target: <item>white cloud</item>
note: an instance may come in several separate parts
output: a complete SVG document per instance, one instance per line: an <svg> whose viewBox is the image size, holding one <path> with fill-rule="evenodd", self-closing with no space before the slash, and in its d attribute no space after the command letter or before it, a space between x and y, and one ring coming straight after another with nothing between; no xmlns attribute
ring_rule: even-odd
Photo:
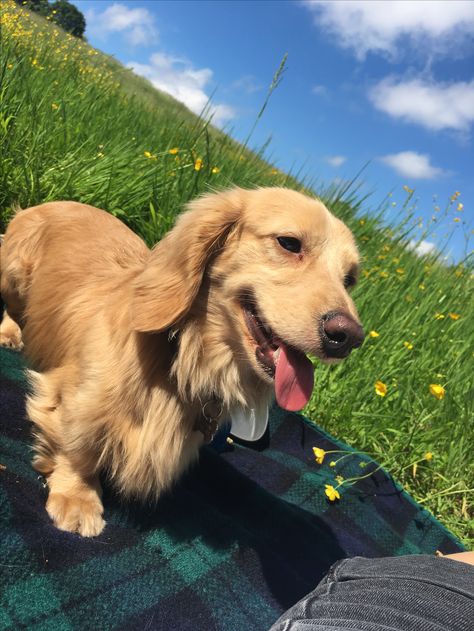
<svg viewBox="0 0 474 631"><path fill-rule="evenodd" d="M388 77L377 84L369 92L369 98L375 107L393 117L409 122L421 125L432 130L448 129L467 133L474 120L474 80L470 82L440 83L418 79L397 82L393 77Z"/></svg>
<svg viewBox="0 0 474 631"><path fill-rule="evenodd" d="M405 151L395 154L390 154L379 158L379 160L391 167L401 176L413 179L433 179L439 176L446 175L444 170L431 164L429 155L417 153L412 151Z"/></svg>
<svg viewBox="0 0 474 631"><path fill-rule="evenodd" d="M316 85L311 89L312 93L318 96L321 96L326 98L329 97L329 91L327 87L323 85Z"/></svg>
<svg viewBox="0 0 474 631"><path fill-rule="evenodd" d="M158 31L155 24L153 15L145 8L140 7L130 8L121 3L114 3L106 8L103 12L96 12L92 9L86 13L87 27L87 32L100 39L106 39L109 34L116 33L122 33L127 41L134 46L141 45L152 45L156 43L158 39Z"/></svg>
<svg viewBox="0 0 474 631"><path fill-rule="evenodd" d="M257 81L257 79L252 75L246 75L231 83L231 88L237 90L242 91L248 94L252 94L259 91L263 90L263 85Z"/></svg>
<svg viewBox="0 0 474 631"><path fill-rule="evenodd" d="M419 241L411 240L407 245L408 249L409 249L419 256L423 256L431 253L435 253L437 250L435 243L424 240Z"/></svg>
<svg viewBox="0 0 474 631"><path fill-rule="evenodd" d="M161 53L154 53L149 60L149 64L143 64L132 61L127 64L136 73L146 78L157 88L170 94L175 98L183 103L194 113L199 114L208 106L208 112L212 117L212 122L217 125L221 125L236 116L235 108L225 104L208 105L209 97L204 90L212 79L213 73L210 68L195 69L187 61Z"/></svg>
<svg viewBox="0 0 474 631"><path fill-rule="evenodd" d="M454 50L459 54L461 41L472 36L474 28L474 3L470 0L454 0L448 1L426 0L306 0L302 3L313 13L316 24L331 35L335 44L351 50L359 60L363 60L368 52L381 53L393 58L399 53L401 37L409 38L410 42L426 54L436 53L445 54Z"/></svg>
<svg viewBox="0 0 474 631"><path fill-rule="evenodd" d="M338 167L345 163L347 159L345 156L338 155L336 156L329 156L325 158L326 162L330 165L334 167Z"/></svg>

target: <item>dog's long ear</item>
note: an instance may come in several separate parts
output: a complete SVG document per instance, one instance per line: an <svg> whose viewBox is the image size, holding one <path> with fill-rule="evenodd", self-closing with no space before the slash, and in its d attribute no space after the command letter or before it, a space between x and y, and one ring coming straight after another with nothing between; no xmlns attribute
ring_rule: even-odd
<svg viewBox="0 0 474 631"><path fill-rule="evenodd" d="M222 193L206 195L190 203L184 213L180 215L174 228L154 247L144 268L135 281L131 306L132 329L141 332L157 332L166 329L182 318L189 310L199 290L207 263L216 252L223 247L229 234L239 221L241 215L244 190L240 189L234 189Z"/></svg>

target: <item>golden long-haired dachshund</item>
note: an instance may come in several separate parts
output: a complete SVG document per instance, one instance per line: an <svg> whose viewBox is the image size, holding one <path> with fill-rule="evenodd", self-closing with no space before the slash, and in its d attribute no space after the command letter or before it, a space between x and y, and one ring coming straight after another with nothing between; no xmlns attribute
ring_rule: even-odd
<svg viewBox="0 0 474 631"><path fill-rule="evenodd" d="M139 237L108 212L75 202L53 202L19 211L8 226L1 249L1 293L6 306L0 341L4 344L24 348L30 363L32 391L27 400L27 414L35 426L34 467L48 478L49 493L46 508L56 527L86 536L97 536L104 528L99 471L106 470L120 492L128 496L157 498L196 460L200 446L211 439L220 423L231 416L242 431L260 435L265 426L272 396L284 410L299 410L307 403L313 388L313 368L307 353L326 361L345 357L364 340L354 303L347 290L358 278L358 254L350 230L319 201L284 188L234 189L193 200L168 234L150 251Z"/></svg>

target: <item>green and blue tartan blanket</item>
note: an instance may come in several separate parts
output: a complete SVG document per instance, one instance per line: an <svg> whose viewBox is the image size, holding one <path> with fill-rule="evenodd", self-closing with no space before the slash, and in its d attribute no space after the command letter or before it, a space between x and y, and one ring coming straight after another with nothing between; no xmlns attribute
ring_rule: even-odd
<svg viewBox="0 0 474 631"><path fill-rule="evenodd" d="M104 503L107 526L100 537L87 539L55 529L46 514L44 482L30 466L30 427L25 419L24 402L25 383L21 356L0 348L0 629L29 629L39 631L133 629L177 631L265 631L283 612L312 589L335 561L346 556L379 556L458 551L463 549L454 537L404 492L368 459L363 472L375 471L355 485L341 491L341 501L330 503L324 493L324 484L334 484L330 467L316 465L312 448L349 449L300 415L272 410L269 445L262 452L222 441L220 449L204 448L199 462L170 494L153 506L119 502L112 489L105 487ZM346 477L360 474L362 455L354 454L339 472Z"/></svg>

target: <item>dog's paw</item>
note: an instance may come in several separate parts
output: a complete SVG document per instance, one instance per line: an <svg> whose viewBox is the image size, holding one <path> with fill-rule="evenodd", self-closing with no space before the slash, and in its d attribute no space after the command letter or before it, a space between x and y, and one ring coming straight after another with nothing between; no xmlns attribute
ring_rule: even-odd
<svg viewBox="0 0 474 631"><path fill-rule="evenodd" d="M5 330L6 331L0 330L0 346L8 348L13 350L20 351L23 349L23 343L21 339L21 332Z"/></svg>
<svg viewBox="0 0 474 631"><path fill-rule="evenodd" d="M84 494L85 497L80 494L70 497L60 493L51 493L46 504L46 509L54 524L59 529L71 532L75 532L85 537L91 537L99 535L103 530L106 523L102 517L103 511L102 503L98 497L91 498L90 493Z"/></svg>
<svg viewBox="0 0 474 631"><path fill-rule="evenodd" d="M4 312L3 317L0 322L0 346L19 351L23 350L23 346L21 330L17 323L9 316L7 312Z"/></svg>

